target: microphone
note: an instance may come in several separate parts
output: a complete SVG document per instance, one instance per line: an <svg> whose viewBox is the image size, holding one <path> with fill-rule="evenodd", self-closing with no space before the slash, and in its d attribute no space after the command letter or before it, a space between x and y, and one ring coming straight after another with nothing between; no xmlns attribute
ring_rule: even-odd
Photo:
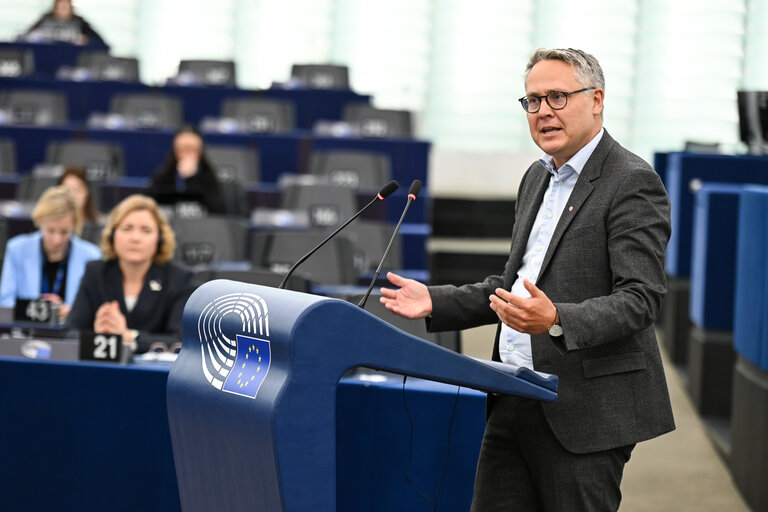
<svg viewBox="0 0 768 512"><path fill-rule="evenodd" d="M399 182L392 180L383 186L373 199L352 217L334 231L327 237L295 263L287 272L281 282L278 288L283 289L288 279L299 265L306 260L332 238L375 203L377 200L383 200L400 187Z"/></svg>
<svg viewBox="0 0 768 512"><path fill-rule="evenodd" d="M387 256L403 222L405 216L411 204L417 197L422 187L422 182L419 180L414 180L409 189L407 202L388 244L377 268L374 276L366 292L358 305L360 308L364 308L368 298L379 276Z"/></svg>

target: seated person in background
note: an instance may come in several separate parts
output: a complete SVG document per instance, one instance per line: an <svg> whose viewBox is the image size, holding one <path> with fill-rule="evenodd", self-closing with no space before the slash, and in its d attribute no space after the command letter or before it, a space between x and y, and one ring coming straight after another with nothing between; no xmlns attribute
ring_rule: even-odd
<svg viewBox="0 0 768 512"><path fill-rule="evenodd" d="M80 211L71 193L65 187L51 187L42 194L32 213L34 224L40 229L33 233L15 236L7 242L0 281L0 307L14 307L16 298L48 300L59 305L58 313L60 318L66 317L74 300L87 262L101 258L101 251L93 244L80 239L73 233L79 233L81 225Z"/></svg>
<svg viewBox="0 0 768 512"><path fill-rule="evenodd" d="M22 39L32 40L37 39L50 40L81 45L92 43L105 45L103 40L83 17L75 15L71 0L54 0L52 10L46 13L23 35Z"/></svg>
<svg viewBox="0 0 768 512"><path fill-rule="evenodd" d="M58 184L68 189L73 196L80 210L84 225L91 224L99 224L102 220L102 215L96 211L91 193L89 184L84 171L78 167L67 167L59 178Z"/></svg>
<svg viewBox="0 0 768 512"><path fill-rule="evenodd" d="M193 127L185 126L174 137L172 150L164 163L153 177L147 193L163 204L169 198L173 197L177 200L197 201L211 213L225 213L225 206L220 187L213 167L204 154L202 137Z"/></svg>
<svg viewBox="0 0 768 512"><path fill-rule="evenodd" d="M190 272L170 262L175 250L175 236L167 220L152 198L133 194L117 205L111 213L103 233L101 246L106 260L89 263L68 319L68 326L80 329L93 329L96 333L122 334L123 343L139 353L146 352L153 342L166 340L181 341L183 308L192 290Z"/></svg>

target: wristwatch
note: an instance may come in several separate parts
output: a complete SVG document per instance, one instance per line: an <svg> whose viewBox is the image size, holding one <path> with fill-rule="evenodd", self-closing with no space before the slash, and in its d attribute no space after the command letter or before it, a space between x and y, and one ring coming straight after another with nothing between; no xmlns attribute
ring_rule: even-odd
<svg viewBox="0 0 768 512"><path fill-rule="evenodd" d="M559 337L563 335L563 330L560 324L559 313L556 308L556 316L553 325L549 327L548 332L550 336L555 337Z"/></svg>

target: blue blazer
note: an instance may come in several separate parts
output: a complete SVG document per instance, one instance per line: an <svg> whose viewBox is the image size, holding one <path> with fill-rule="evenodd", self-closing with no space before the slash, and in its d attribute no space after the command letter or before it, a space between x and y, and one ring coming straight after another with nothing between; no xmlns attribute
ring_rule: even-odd
<svg viewBox="0 0 768 512"><path fill-rule="evenodd" d="M43 258L41 242L42 237L41 232L37 231L33 233L18 235L9 240L6 247L0 283L0 307L14 307L16 298L31 299L40 298ZM63 302L71 305L75 300L85 268L87 262L101 258L101 251L97 246L73 235L70 239L71 243L66 276L66 295Z"/></svg>

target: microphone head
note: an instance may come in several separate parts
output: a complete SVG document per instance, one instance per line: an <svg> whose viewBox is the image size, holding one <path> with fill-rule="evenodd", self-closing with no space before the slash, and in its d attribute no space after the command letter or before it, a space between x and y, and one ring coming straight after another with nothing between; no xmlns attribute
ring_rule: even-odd
<svg viewBox="0 0 768 512"><path fill-rule="evenodd" d="M415 200L419 193L420 193L422 186L422 182L418 179L413 181L410 187L408 194L408 196Z"/></svg>
<svg viewBox="0 0 768 512"><path fill-rule="evenodd" d="M393 180L383 186L378 193L377 196L379 199L383 199L387 197L397 190L400 186L398 182Z"/></svg>

